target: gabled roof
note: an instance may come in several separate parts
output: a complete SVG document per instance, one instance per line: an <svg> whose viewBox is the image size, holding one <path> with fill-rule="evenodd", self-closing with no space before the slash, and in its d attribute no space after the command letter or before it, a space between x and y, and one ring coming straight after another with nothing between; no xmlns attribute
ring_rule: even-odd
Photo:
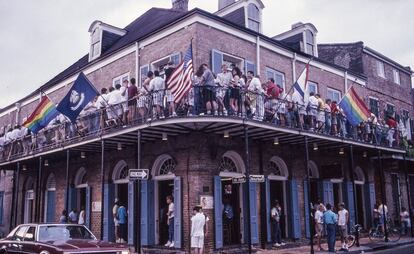
<svg viewBox="0 0 414 254"><path fill-rule="evenodd" d="M152 8L146 12L124 28L128 32L116 42L108 49L104 52L102 52L101 56L94 60L89 62L88 54L85 55L76 62L50 80L39 88L23 98L8 106L0 110L3 111L12 108L16 102L22 102L27 99L38 95L40 91L43 91L70 77L88 66L92 65L99 61L139 40L146 38L156 33L161 29L169 27L186 18L195 14L199 14L214 20L221 22L251 35L258 36L263 40L295 53L309 58L313 58L314 60L327 65L332 66L341 70L345 70L345 68L336 65L324 60L293 49L284 43L234 23L209 12L196 8L187 12L177 10L160 8ZM351 73L362 78L366 78L362 73Z"/></svg>

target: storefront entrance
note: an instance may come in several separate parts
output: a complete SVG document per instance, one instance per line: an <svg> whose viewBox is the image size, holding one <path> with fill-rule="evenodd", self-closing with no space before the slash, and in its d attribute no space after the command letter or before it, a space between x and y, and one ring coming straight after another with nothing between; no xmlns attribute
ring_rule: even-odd
<svg viewBox="0 0 414 254"><path fill-rule="evenodd" d="M233 184L231 178L222 178L221 180L223 208L223 237L224 245L234 245L242 243L242 234L241 229L242 223L240 211L241 211L240 200L240 184Z"/></svg>
<svg viewBox="0 0 414 254"><path fill-rule="evenodd" d="M157 201L157 205L158 209L156 210L157 214L156 218L157 224L157 231L158 233L157 238L157 242L159 245L163 245L168 242L168 214L167 216L168 210L168 205L166 201L167 196L173 196L174 186L174 180L165 180L163 181L157 181L158 190Z"/></svg>

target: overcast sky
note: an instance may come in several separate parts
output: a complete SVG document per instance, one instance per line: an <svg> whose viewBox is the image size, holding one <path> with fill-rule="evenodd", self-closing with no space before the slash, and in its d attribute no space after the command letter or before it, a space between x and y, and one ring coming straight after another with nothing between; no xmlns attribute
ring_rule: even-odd
<svg viewBox="0 0 414 254"><path fill-rule="evenodd" d="M115 26L124 27L153 6L170 8L171 0L49 0L0 0L0 87L2 94L0 101L1 108L23 97L55 76L89 51L89 25L95 20L100 20ZM322 43L333 42L347 42L364 41L366 45L380 52L405 66L414 67L414 20L412 16L414 12L414 1L406 0L349 0L345 1L319 0L263 0L266 7L263 14L263 27L265 35L272 36L290 29L291 24L301 21L314 23L318 30L318 42ZM212 12L216 11L218 5L216 0L190 0L190 8L197 7Z"/></svg>

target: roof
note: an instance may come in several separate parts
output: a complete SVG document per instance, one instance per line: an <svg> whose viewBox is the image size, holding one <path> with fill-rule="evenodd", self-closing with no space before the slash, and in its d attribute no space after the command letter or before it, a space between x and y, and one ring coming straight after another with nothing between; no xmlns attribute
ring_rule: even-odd
<svg viewBox="0 0 414 254"><path fill-rule="evenodd" d="M313 60L336 68L345 71L346 69L342 67L321 59L294 49L287 44L264 35L247 28L239 25L219 16L197 8L191 10L187 12L178 10L159 8L151 8L146 12L124 28L128 32L116 42L108 49L104 52L102 52L101 56L94 60L89 62L88 54L85 55L76 62L47 82L39 88L23 98L8 106L0 110L2 111L12 108L17 103L22 102L30 97L37 96L40 91L46 90L80 71L88 66L92 65L99 61L137 41L141 40L158 32L162 29L169 27L186 18L195 14L199 14L228 25L242 31L259 37L263 40L302 56L313 59ZM363 74L354 72L349 73L364 79L367 79Z"/></svg>

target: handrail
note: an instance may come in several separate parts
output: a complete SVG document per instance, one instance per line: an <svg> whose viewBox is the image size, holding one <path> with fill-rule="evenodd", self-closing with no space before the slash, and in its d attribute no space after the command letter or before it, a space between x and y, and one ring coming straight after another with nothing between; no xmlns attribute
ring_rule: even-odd
<svg viewBox="0 0 414 254"><path fill-rule="evenodd" d="M380 123L365 122L356 127L350 125L340 110L333 110L329 107L323 107L304 105L289 98L284 100L267 95L264 90L258 91L251 91L241 88L231 88L219 86L193 86L180 103L172 103L174 98L168 90L149 91L143 90L135 97L115 105L108 105L104 108L91 107L87 110L83 111L75 123L71 123L67 118L60 116L34 136L30 134L24 136L20 135L16 139L0 143L0 162L5 162L25 156L32 155L51 149L78 142L85 139L96 137L122 127L137 125L168 117L201 117L209 115L224 117L233 117L261 121L274 125L299 130L309 131L319 135L327 135L335 137L347 138L359 142L391 147L400 148L401 132L398 128L390 128ZM126 109L129 109L129 114L125 114ZM211 106L213 110L208 110Z"/></svg>

